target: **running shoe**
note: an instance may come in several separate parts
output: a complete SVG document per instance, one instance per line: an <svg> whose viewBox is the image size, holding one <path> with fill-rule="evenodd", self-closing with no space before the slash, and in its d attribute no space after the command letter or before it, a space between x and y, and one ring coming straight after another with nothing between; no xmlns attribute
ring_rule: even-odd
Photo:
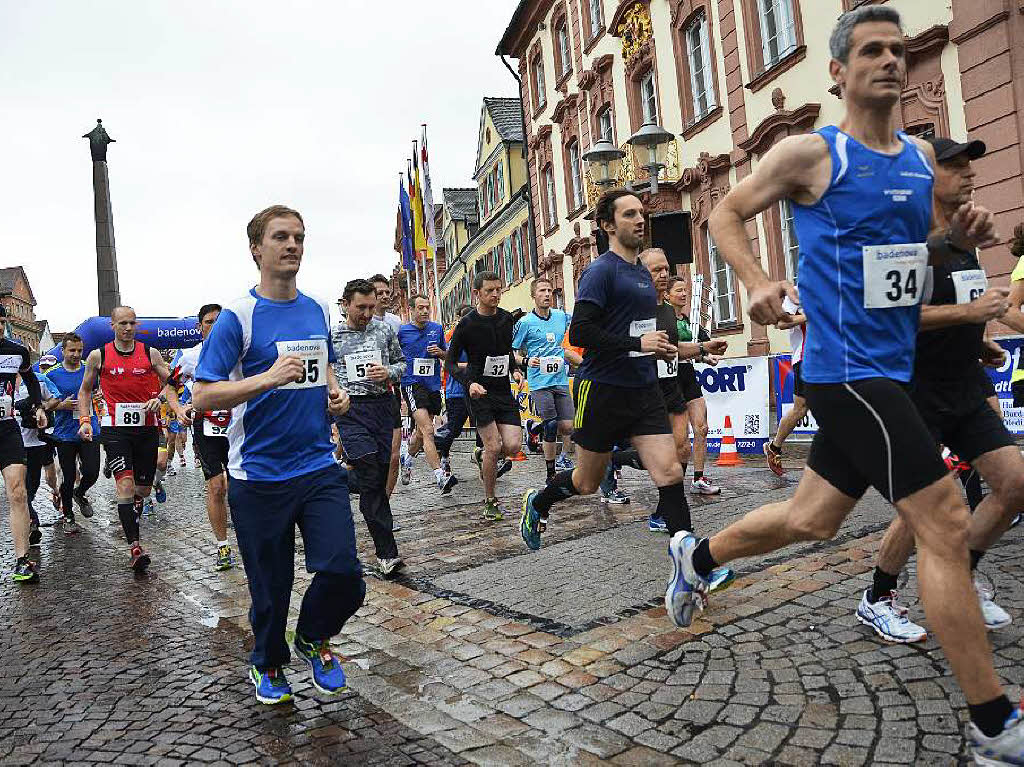
<svg viewBox="0 0 1024 767"><path fill-rule="evenodd" d="M606 494L603 490L600 493L600 502L617 505L630 504L630 496L626 494L617 488Z"/></svg>
<svg viewBox="0 0 1024 767"><path fill-rule="evenodd" d="M18 559L12 576L13 580L18 583L34 583L39 581L39 577L38 564L26 556Z"/></svg>
<svg viewBox="0 0 1024 767"><path fill-rule="evenodd" d="M392 527L392 532L396 532L402 530L402 525L398 521L398 520L393 518Z"/></svg>
<svg viewBox="0 0 1024 767"><path fill-rule="evenodd" d="M81 527L72 519L65 517L63 519L63 527L65 536L69 537L78 534L82 531Z"/></svg>
<svg viewBox="0 0 1024 767"><path fill-rule="evenodd" d="M184 456L182 455L179 460L179 464L182 468L186 467L186 460Z"/></svg>
<svg viewBox="0 0 1024 767"><path fill-rule="evenodd" d="M404 563L401 558L397 557L392 558L378 558L378 569L381 575L386 577L389 576L398 570L404 567Z"/></svg>
<svg viewBox="0 0 1024 767"><path fill-rule="evenodd" d="M94 514L94 508L88 498L83 494L74 493L72 497L79 510L83 517L88 518L92 518Z"/></svg>
<svg viewBox="0 0 1024 767"><path fill-rule="evenodd" d="M478 467L482 467L482 459L483 451L481 447L475 447L473 450L471 459L473 463L477 465Z"/></svg>
<svg viewBox="0 0 1024 767"><path fill-rule="evenodd" d="M400 478L403 485L408 485L411 483L412 475L412 458L407 456L401 459Z"/></svg>
<svg viewBox="0 0 1024 767"><path fill-rule="evenodd" d="M38 522L33 521L30 526L29 541L30 545L37 545L41 541L42 535Z"/></svg>
<svg viewBox="0 0 1024 767"><path fill-rule="evenodd" d="M509 458L505 458L497 465L496 472L496 478L500 477L509 472L512 468L512 462Z"/></svg>
<svg viewBox="0 0 1024 767"><path fill-rule="evenodd" d="M293 645L297 655L310 666L313 686L323 694L332 695L338 694L347 690L347 682L339 660L331 651L328 639L315 642L308 642L296 631L295 640Z"/></svg>
<svg viewBox="0 0 1024 767"><path fill-rule="evenodd" d="M906 644L924 641L928 635L924 628L912 622L907 618L908 610L897 602L898 594L894 590L889 597L881 599L873 603L868 600L869 588L863 594L855 615L861 623L870 627L882 638L889 642Z"/></svg>
<svg viewBox="0 0 1024 767"><path fill-rule="evenodd" d="M663 518L651 515L648 520L648 528L650 532L668 533L669 532L667 524Z"/></svg>
<svg viewBox="0 0 1024 767"><path fill-rule="evenodd" d="M695 536L687 531L678 531L671 539L668 548L673 567L672 576L667 586L665 597L665 605L667 613L673 624L681 629L691 625L695 611L701 611L706 607L709 582L698 574L693 567L692 556L698 541Z"/></svg>
<svg viewBox="0 0 1024 767"><path fill-rule="evenodd" d="M440 459L440 467L444 473L449 475L452 474L451 466L450 462L450 458L445 457Z"/></svg>
<svg viewBox="0 0 1024 767"><path fill-rule="evenodd" d="M1003 731L998 735L989 738L972 722L968 723L967 735L971 753L974 758L974 764L989 767L1001 767L1007 765L1024 765L1024 710L1017 708L1006 721Z"/></svg>
<svg viewBox="0 0 1024 767"><path fill-rule="evenodd" d="M693 481L691 487L691 492L702 495L715 495L721 493L721 487L714 484L706 477L702 476L702 477Z"/></svg>
<svg viewBox="0 0 1024 767"><path fill-rule="evenodd" d="M538 550L541 546L541 534L544 528L541 521L540 516L533 506L533 502L538 493L535 489L531 489L524 493L520 523L520 533L527 547L532 550Z"/></svg>
<svg viewBox="0 0 1024 767"><path fill-rule="evenodd" d="M986 627L988 630L1002 628L1012 623L1012 617L1001 607L993 601L994 591L986 587L976 577L974 584L979 600L979 604Z"/></svg>
<svg viewBox="0 0 1024 767"><path fill-rule="evenodd" d="M142 507L141 516L146 518L150 517L153 513L155 509L154 503L152 499L148 498L143 501Z"/></svg>
<svg viewBox="0 0 1024 767"><path fill-rule="evenodd" d="M234 565L234 560L230 546L226 545L218 546L215 568L216 571L225 571L231 569Z"/></svg>
<svg viewBox="0 0 1024 767"><path fill-rule="evenodd" d="M575 465L571 457L565 454L560 454L556 460L555 467L557 472L558 471L574 470Z"/></svg>
<svg viewBox="0 0 1024 767"><path fill-rule="evenodd" d="M736 579L736 575L734 571L727 567L722 567L713 569L708 580L709 585L708 590L709 593L724 590L730 586Z"/></svg>
<svg viewBox="0 0 1024 767"><path fill-rule="evenodd" d="M442 472L440 476L438 477L437 482L438 487L442 495L447 495L454 486L457 481L455 477L450 474L446 474Z"/></svg>
<svg viewBox="0 0 1024 767"><path fill-rule="evenodd" d="M130 559L129 566L137 573L143 573L149 567L151 560L149 555L145 553L140 545L136 543L130 550Z"/></svg>
<svg viewBox="0 0 1024 767"><path fill-rule="evenodd" d="M763 450L767 463L769 469L778 476L783 476L785 472L781 459L782 455L781 448L776 448L772 442L768 441L763 445Z"/></svg>
<svg viewBox="0 0 1024 767"><path fill-rule="evenodd" d="M256 697L259 702L270 705L286 702L292 699L292 689L284 674L283 669L277 668L272 668L262 672L252 665L249 672L249 677L256 689Z"/></svg>
<svg viewBox="0 0 1024 767"><path fill-rule="evenodd" d="M155 493L155 497L157 502L162 504L166 502L167 496L166 490L162 483L154 487Z"/></svg>
<svg viewBox="0 0 1024 767"><path fill-rule="evenodd" d="M492 521L499 521L505 518L504 512L499 505L496 498L490 498L485 500L485 504L482 516L485 520Z"/></svg>
<svg viewBox="0 0 1024 767"><path fill-rule="evenodd" d="M177 472L172 464L168 463L168 465L165 471L165 476L169 477L173 477L177 476Z"/></svg>

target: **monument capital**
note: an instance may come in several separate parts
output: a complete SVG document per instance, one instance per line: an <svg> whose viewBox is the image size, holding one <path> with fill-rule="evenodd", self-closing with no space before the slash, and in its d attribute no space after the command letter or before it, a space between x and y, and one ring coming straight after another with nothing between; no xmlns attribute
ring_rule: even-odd
<svg viewBox="0 0 1024 767"><path fill-rule="evenodd" d="M107 133L102 124L102 120L97 118L97 123L91 132L82 136L89 139L91 155L94 162L101 161L106 162L107 144L115 142Z"/></svg>

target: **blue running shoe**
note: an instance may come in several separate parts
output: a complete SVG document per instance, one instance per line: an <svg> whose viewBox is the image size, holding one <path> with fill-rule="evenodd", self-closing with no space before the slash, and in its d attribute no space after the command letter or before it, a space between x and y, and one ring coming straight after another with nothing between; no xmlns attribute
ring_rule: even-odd
<svg viewBox="0 0 1024 767"><path fill-rule="evenodd" d="M665 597L665 605L667 613L674 625L680 628L685 628L691 625L695 611L703 610L707 602L708 582L697 574L693 567L692 558L693 551L698 541L690 532L684 530L676 533L670 541L668 549L673 566L672 577L668 584Z"/></svg>
<svg viewBox="0 0 1024 767"><path fill-rule="evenodd" d="M330 649L329 640L322 640L315 643L306 640L296 631L294 646L297 653L311 668L313 686L323 694L332 695L338 694L347 690L347 683L340 662Z"/></svg>
<svg viewBox="0 0 1024 767"><path fill-rule="evenodd" d="M736 580L736 575L734 571L727 567L713 569L708 579L708 589L709 593L726 589Z"/></svg>
<svg viewBox="0 0 1024 767"><path fill-rule="evenodd" d="M252 665L249 672L249 677L256 689L256 697L259 702L270 705L278 704L291 700L293 696L291 687L284 675L283 670L279 668L273 668L262 672Z"/></svg>
<svg viewBox="0 0 1024 767"><path fill-rule="evenodd" d="M166 491L162 483L154 488L155 492L155 497L157 502L162 504L166 502L167 496Z"/></svg>
<svg viewBox="0 0 1024 767"><path fill-rule="evenodd" d="M650 532L656 532L667 533L668 529L667 524L663 518L651 515L649 518L648 523L648 528Z"/></svg>
<svg viewBox="0 0 1024 767"><path fill-rule="evenodd" d="M575 465L571 457L561 453L556 460L556 471L574 470Z"/></svg>
<svg viewBox="0 0 1024 767"><path fill-rule="evenodd" d="M540 516L533 506L533 501L537 494L536 489L530 489L524 494L520 524L521 536L530 550L538 550L541 546L541 534L542 530Z"/></svg>

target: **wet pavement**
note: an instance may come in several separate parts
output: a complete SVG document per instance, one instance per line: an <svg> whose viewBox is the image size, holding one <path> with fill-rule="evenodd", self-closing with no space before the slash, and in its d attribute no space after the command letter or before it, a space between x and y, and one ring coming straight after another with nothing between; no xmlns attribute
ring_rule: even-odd
<svg viewBox="0 0 1024 767"><path fill-rule="evenodd" d="M912 647L883 645L852 614L870 577L871 557L891 513L877 495L860 504L834 543L793 546L764 559L739 562L740 580L686 631L672 629L660 604L667 572L664 536L647 532L645 519L657 496L644 475L627 469L621 486L634 497L631 505L611 506L580 498L555 509L542 551L526 553L514 525L520 492L543 478L543 462L534 456L498 482L509 517L499 524L481 520L482 490L475 470L460 453L453 461L461 481L450 496L439 496L421 459L412 484L397 489L393 504L403 529L395 535L408 566L399 579L384 582L373 574L372 546L358 512L354 515L368 582L367 603L334 642L349 675L352 692L336 699L317 695L297 661L290 668L296 704L269 708L255 703L246 675L248 598L242 569L216 574L199 469L190 464L167 482L170 499L142 523L144 542L154 558L150 576L134 579L105 480L91 493L98 511L81 536L65 539L59 526L43 528L41 584L17 587L9 581L10 526L4 521L0 552L6 567L1 585L0 764L88 762L139 764L207 763L442 764L949 764L962 761L964 705L934 640ZM1020 696L1024 599L1018 585L1023 559L1020 528L1011 530L981 564L1016 623L992 635L997 665L1012 698ZM758 503L787 498L799 476L799 463L781 480L752 460L745 468L715 470L723 495L693 500L695 526L713 532ZM916 621L923 621L912 576L901 593ZM301 596L310 576L299 570L294 595ZM44 523L55 516L39 495Z"/></svg>

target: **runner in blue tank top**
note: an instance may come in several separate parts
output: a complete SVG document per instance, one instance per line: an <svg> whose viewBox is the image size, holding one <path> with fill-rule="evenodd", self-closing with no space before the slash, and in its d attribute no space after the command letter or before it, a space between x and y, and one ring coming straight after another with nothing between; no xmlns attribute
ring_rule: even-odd
<svg viewBox="0 0 1024 767"><path fill-rule="evenodd" d="M843 14L832 33L830 74L840 88L847 115L839 126L784 139L761 158L752 174L736 185L714 210L708 225L719 251L748 289L750 318L763 325L789 319L781 306L786 295L802 305L812 330L803 363L806 399L820 426L794 498L759 508L711 538L698 540L685 530L674 535L669 546L675 568L664 600L669 615L678 626L688 626L707 598L711 570L740 557L768 553L800 540L824 540L833 537L868 486L873 486L895 506L916 537L921 600L969 705L972 724L968 727L974 752L998 764L1020 764L1024 758L1024 718L1010 706L994 671L977 598L970 577L966 542L967 510L929 432L904 388L913 371L915 341L927 267L934 157L931 145L895 131L895 114L906 78L906 50L899 13L889 6L871 5ZM790 282L771 282L751 249L744 223L785 198L792 202L800 247L799 294ZM945 233L956 246L971 249L996 242L991 213L968 202L955 215Z"/></svg>

